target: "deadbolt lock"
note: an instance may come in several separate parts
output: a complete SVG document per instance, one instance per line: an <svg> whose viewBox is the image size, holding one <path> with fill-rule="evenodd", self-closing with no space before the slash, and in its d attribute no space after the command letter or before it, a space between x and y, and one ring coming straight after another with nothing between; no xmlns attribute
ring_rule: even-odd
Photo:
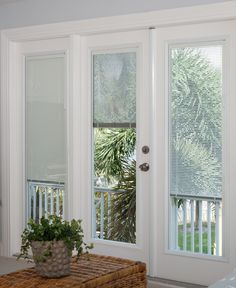
<svg viewBox="0 0 236 288"><path fill-rule="evenodd" d="M150 150L148 146L146 145L142 147L142 151L144 154L148 154Z"/></svg>

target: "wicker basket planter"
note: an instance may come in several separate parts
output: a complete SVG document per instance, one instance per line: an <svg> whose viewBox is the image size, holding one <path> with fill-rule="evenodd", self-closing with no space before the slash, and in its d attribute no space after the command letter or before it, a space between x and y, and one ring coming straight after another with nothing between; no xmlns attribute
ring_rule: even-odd
<svg viewBox="0 0 236 288"><path fill-rule="evenodd" d="M41 276L49 278L57 278L69 275L70 273L70 264L71 260L70 254L66 246L63 241L32 241L32 247L33 257L35 264L36 272Z"/></svg>

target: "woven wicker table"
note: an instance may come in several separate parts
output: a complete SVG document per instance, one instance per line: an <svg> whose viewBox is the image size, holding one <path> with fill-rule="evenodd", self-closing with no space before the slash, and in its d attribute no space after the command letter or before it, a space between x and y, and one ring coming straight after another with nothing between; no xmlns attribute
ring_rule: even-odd
<svg viewBox="0 0 236 288"><path fill-rule="evenodd" d="M54 279L49 279L43 278L37 275L34 268L30 268L4 275L0 277L0 288L6 288L10 287L19 288L61 288L104 288L113 287L118 288L143 287L147 287L146 268L145 264L124 259L90 254L89 257L84 256L77 262L72 259L71 268L71 275L62 278Z"/></svg>

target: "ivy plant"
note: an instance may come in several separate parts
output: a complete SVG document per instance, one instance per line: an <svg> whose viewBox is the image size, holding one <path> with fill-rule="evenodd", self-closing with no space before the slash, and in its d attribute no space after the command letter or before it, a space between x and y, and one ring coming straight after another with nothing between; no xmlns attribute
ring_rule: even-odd
<svg viewBox="0 0 236 288"><path fill-rule="evenodd" d="M93 248L93 244L87 245L83 240L84 235L83 230L81 224L82 220L76 220L74 219L70 221L63 220L61 217L55 215L51 215L47 217L49 218L42 217L38 224L34 219L30 219L27 226L24 230L21 236L21 249L18 258L30 258L29 253L31 246L33 241L43 241L41 242L50 241L58 241L62 240L64 242L68 249L69 256L71 256L74 249L77 251L77 259L85 251L87 254L89 250ZM51 246L49 245L47 249L42 256L41 254L36 261L41 262L46 261L47 257L51 257Z"/></svg>

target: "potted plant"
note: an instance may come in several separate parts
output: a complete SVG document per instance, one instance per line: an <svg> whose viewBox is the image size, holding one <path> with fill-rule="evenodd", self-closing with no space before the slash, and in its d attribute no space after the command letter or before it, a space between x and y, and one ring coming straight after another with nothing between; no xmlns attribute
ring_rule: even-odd
<svg viewBox="0 0 236 288"><path fill-rule="evenodd" d="M48 218L42 217L38 223L30 218L27 228L26 227L21 236L22 240L21 247L21 252L18 257L30 258L29 253L30 248L32 248L33 258L35 263L35 267L38 274L44 277L52 278L56 278L68 275L70 274L70 263L73 249L77 250L77 258L83 253L84 249L88 254L88 249L92 249L93 245L88 245L83 242L83 231L81 225L81 220L64 221L60 216L50 215Z"/></svg>

